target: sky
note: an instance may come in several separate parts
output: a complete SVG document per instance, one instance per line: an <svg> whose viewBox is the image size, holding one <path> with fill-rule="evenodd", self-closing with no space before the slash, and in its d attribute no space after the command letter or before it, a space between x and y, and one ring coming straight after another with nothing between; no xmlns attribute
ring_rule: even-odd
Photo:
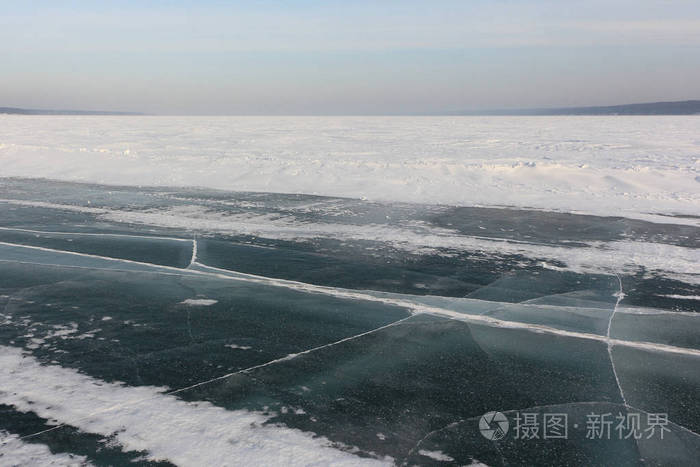
<svg viewBox="0 0 700 467"><path fill-rule="evenodd" d="M665 100L700 99L700 0L414 0L184 1L0 1L0 106L55 109L119 110L162 114L229 115L318 114L405 114L463 110L619 104Z"/></svg>

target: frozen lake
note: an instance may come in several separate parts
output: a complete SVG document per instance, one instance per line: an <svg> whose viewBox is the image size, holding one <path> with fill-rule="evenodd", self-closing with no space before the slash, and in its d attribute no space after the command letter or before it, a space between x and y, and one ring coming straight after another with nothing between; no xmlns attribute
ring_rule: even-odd
<svg viewBox="0 0 700 467"><path fill-rule="evenodd" d="M0 116L0 464L189 465L539 465L695 465L700 457L700 212L699 117L376 118L42 117Z"/></svg>
<svg viewBox="0 0 700 467"><path fill-rule="evenodd" d="M137 460L144 464L238 463L339 464L532 464L541 462L630 465L697 461L700 451L700 321L697 278L698 227L537 211L375 202L316 196L90 185L22 179L0 180L0 360L0 429L5 432L1 450L10 458L106 465ZM513 424L519 413L568 416L567 439L515 439ZM586 420L592 413L640 416L642 437L591 439ZM511 422L511 433L497 442L487 440L478 429L481 415L500 410ZM650 414L666 414L664 439L648 435Z"/></svg>

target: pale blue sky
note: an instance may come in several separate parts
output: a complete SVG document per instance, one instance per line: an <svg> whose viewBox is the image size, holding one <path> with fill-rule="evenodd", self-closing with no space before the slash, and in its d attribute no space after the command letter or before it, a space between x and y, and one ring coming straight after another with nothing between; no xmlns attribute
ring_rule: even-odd
<svg viewBox="0 0 700 467"><path fill-rule="evenodd" d="M700 2L696 0L587 0L337 1L126 1L120 2L64 1L0 2L0 106L129 110L170 114L357 114L431 112L460 109L589 105L700 98Z"/></svg>

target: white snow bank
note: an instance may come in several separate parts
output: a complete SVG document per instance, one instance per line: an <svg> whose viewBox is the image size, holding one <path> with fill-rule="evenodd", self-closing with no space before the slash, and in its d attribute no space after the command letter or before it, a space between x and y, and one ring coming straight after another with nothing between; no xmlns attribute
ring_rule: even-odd
<svg viewBox="0 0 700 467"><path fill-rule="evenodd" d="M669 214L700 215L700 116L665 117L207 117L130 117L0 116L0 176L39 177L110 184L207 187L218 189L317 194L382 200L463 205L503 205L632 217L676 223L684 220L663 216ZM699 225L696 217L684 221Z"/></svg>
<svg viewBox="0 0 700 467"><path fill-rule="evenodd" d="M332 447L327 439L312 434L281 426L262 426L268 418L261 414L242 410L229 411L206 402L186 402L161 393L166 389L151 386L129 387L116 383L107 383L82 374L75 370L52 365L43 365L17 348L0 346L0 403L12 405L21 411L31 411L42 417L71 425L86 432L112 436L127 450L148 451L150 460L166 459L180 465L332 465L336 466L390 464L390 458L383 461L359 457Z"/></svg>

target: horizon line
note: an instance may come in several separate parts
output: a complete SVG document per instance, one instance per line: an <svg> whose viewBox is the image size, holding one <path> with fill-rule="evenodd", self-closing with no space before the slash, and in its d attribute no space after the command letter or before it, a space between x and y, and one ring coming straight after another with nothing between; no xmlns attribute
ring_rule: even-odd
<svg viewBox="0 0 700 467"><path fill-rule="evenodd" d="M615 113L616 110L626 112L621 115L696 115L700 113L700 99L688 99L677 101L659 101L624 104L603 105L535 107L495 108L464 110L420 111L411 112L351 113L336 112L320 113L181 113L157 113L119 110L49 109L14 107L0 107L0 115L55 116L191 116L271 117L304 117L349 116L365 117L372 116L405 116L410 117L427 116L551 116L620 115ZM675 112L665 111L659 106L677 106ZM642 109L646 112L633 113ZM685 112L679 113L679 110L691 110ZM690 109L683 109L684 105Z"/></svg>

